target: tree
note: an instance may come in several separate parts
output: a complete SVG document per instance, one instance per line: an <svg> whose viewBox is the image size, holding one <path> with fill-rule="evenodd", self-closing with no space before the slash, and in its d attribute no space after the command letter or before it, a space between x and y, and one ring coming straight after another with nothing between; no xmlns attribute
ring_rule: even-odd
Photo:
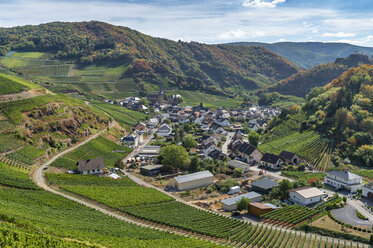
<svg viewBox="0 0 373 248"><path fill-rule="evenodd" d="M166 124L171 124L171 121L169 119L165 119L163 122Z"/></svg>
<svg viewBox="0 0 373 248"><path fill-rule="evenodd" d="M169 145L162 148L161 149L160 155L161 159L163 165L166 170L175 169L187 169L190 163L190 159L189 158L188 153L184 147L176 145Z"/></svg>
<svg viewBox="0 0 373 248"><path fill-rule="evenodd" d="M236 177L237 178L242 176L243 175L243 171L242 168L235 168L233 171L233 177Z"/></svg>
<svg viewBox="0 0 373 248"><path fill-rule="evenodd" d="M238 186L240 184L235 180L230 178L230 179L225 180L221 181L220 186L220 190L224 193L225 193L229 192L230 188L234 186Z"/></svg>
<svg viewBox="0 0 373 248"><path fill-rule="evenodd" d="M183 141L183 146L188 149L193 148L197 146L197 142L193 136L191 135L189 135L185 137Z"/></svg>
<svg viewBox="0 0 373 248"><path fill-rule="evenodd" d="M260 137L258 133L256 131L252 131L248 134L250 135L248 136L250 144L252 144L254 146L258 146L259 141Z"/></svg>
<svg viewBox="0 0 373 248"><path fill-rule="evenodd" d="M196 156L192 157L189 170L193 172L196 171L197 171L200 165L200 160L199 156Z"/></svg>
<svg viewBox="0 0 373 248"><path fill-rule="evenodd" d="M248 199L244 197L240 199L237 203L237 210L239 211L248 210L248 207L251 201Z"/></svg>
<svg viewBox="0 0 373 248"><path fill-rule="evenodd" d="M279 184L279 188L281 192L281 197L282 199L286 199L288 196L288 191L290 188L291 190L293 186L292 184L289 180L285 179L286 180L282 180Z"/></svg>

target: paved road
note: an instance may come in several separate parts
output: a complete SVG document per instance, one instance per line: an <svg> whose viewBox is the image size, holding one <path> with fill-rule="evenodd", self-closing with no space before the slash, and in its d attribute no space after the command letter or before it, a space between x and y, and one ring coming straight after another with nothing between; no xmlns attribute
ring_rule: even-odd
<svg viewBox="0 0 373 248"><path fill-rule="evenodd" d="M228 132L228 134L227 134L225 143L222 146L222 153L228 155L228 146L232 139L235 133L233 132Z"/></svg>
<svg viewBox="0 0 373 248"><path fill-rule="evenodd" d="M294 181L295 180L282 176L281 177L281 172L279 171L271 171L265 170L263 174L263 176L270 176L276 178L280 180L282 180L286 179L290 181ZM262 170L264 170L260 168L259 169L257 165L254 166L252 166L251 165L250 170L258 173Z"/></svg>
<svg viewBox="0 0 373 248"><path fill-rule="evenodd" d="M370 227L372 226L372 222L368 220L363 220L359 218L358 217L356 213L356 209L354 208L349 204L348 203L345 207L338 209L337 209L332 210L332 212L333 216L341 221L348 223L355 226L361 226Z"/></svg>

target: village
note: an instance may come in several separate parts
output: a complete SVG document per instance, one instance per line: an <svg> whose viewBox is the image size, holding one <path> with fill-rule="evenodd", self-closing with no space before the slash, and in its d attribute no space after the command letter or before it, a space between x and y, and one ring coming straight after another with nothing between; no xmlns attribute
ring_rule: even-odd
<svg viewBox="0 0 373 248"><path fill-rule="evenodd" d="M207 108L201 103L198 107L181 106L181 96L175 94L166 98L161 90L157 95L148 95L149 107L140 105L140 98L130 97L114 103L107 99L108 103L137 108L147 112L152 107L154 116L146 122L139 122L133 126L132 132L121 138L120 143L134 149L132 153L124 159L121 168L110 169L108 176L114 179L120 178L121 173L131 176L147 187L153 187L186 203L215 212L244 220L261 221L287 226L296 227L315 214L314 209L326 209L338 217L337 221L349 227L369 231L373 223L373 215L370 200L373 195L373 183L363 184L363 178L351 172L345 171L330 171L326 173L316 172L309 163L297 154L284 150L278 154L262 153L258 147L260 145L257 136L264 132L269 121L281 112L281 109L265 107L255 105L241 109ZM101 174L106 167L103 161L93 159L89 161L78 161L79 171L84 174ZM189 166L175 166L166 162L168 154L175 154L181 152L177 148L184 150ZM301 216L290 225L286 217L279 217L281 211L290 213L291 208ZM176 164L179 158L176 154L170 159ZM294 177L294 175L303 175L307 179Z"/></svg>

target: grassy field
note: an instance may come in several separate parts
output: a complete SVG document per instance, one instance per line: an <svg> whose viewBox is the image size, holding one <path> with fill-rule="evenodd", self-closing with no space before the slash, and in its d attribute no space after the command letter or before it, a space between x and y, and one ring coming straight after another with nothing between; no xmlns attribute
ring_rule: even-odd
<svg viewBox="0 0 373 248"><path fill-rule="evenodd" d="M102 157L105 162L107 167L114 167L115 163L124 157L133 150L127 147L121 146L101 136L92 140L86 144L63 156L58 159L52 163L52 166L58 167L62 167L68 169L75 169L77 168L76 164L78 160L93 159ZM114 150L118 150L125 151L122 153L114 152Z"/></svg>
<svg viewBox="0 0 373 248"><path fill-rule="evenodd" d="M281 175L283 176L297 180L303 180L307 181L315 178L319 180L319 181L323 181L323 180L326 175L326 173L322 172L313 173L313 172L292 171L281 171Z"/></svg>
<svg viewBox="0 0 373 248"><path fill-rule="evenodd" d="M371 179L373 179L373 170L367 169L361 169L353 171L353 173L357 174L364 177Z"/></svg>

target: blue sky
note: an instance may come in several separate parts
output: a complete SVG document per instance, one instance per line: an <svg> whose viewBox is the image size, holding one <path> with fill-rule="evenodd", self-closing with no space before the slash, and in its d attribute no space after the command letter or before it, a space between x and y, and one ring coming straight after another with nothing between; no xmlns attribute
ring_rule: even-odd
<svg viewBox="0 0 373 248"><path fill-rule="evenodd" d="M97 0L93 1L83 0L20 0L14 1L0 0L0 26L8 27L20 25L44 23L54 21L83 21L98 20L129 27L150 35L174 40L195 41L209 43L222 43L238 41L258 41L263 42L300 41L346 42L354 44L373 47L373 0L204 0L126 0Z"/></svg>

